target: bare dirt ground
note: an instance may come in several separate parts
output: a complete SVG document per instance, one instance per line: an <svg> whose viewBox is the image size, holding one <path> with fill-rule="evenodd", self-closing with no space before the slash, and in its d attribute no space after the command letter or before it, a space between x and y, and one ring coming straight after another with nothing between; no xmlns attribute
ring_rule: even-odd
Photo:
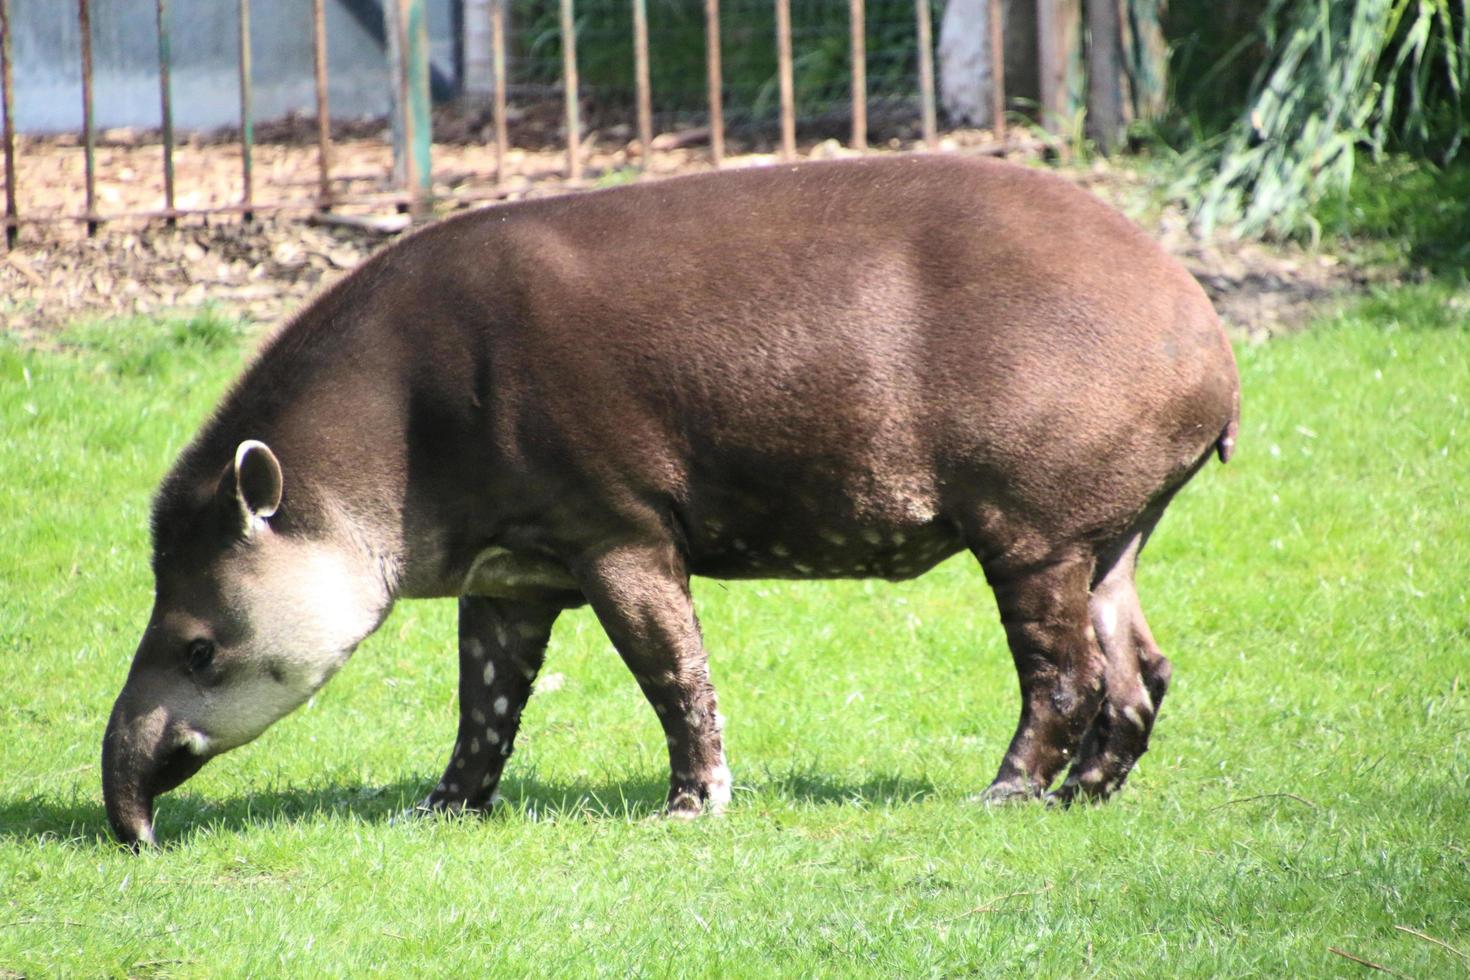
<svg viewBox="0 0 1470 980"><path fill-rule="evenodd" d="M332 214L358 225L339 225L317 213L318 150L306 137L311 128L298 120L264 136L254 153L255 218L245 223L237 211L179 217L174 228L136 215L161 209L163 201L162 149L150 135L117 130L102 135L97 151L97 211L108 218L91 238L81 222L61 219L85 213L83 153L75 137L22 140L16 161L21 229L17 247L0 255L0 323L13 335L36 338L78 319L185 311L207 305L267 323L289 313L325 284L343 275L407 224L392 198L391 151L379 126L354 126L339 134L330 149L334 196L355 201L334 206ZM1101 163L1058 170L1123 209L1156 235L1199 278L1233 331L1255 340L1298 327L1324 301L1348 294L1385 273L1362 269L1326 253L1195 236L1181 211L1157 205L1158 196L1136 170ZM494 149L471 127L434 146L436 215L486 203L571 192L628 180L645 155L620 126L595 133L584 146L585 176L575 184L565 179L566 156L547 138L510 151L503 181L495 181ZM226 140L195 137L175 148L177 209L226 209L240 205L242 184L239 146ZM653 141L643 180L712 169L700 132L664 134ZM996 152L987 131L954 131L943 136L942 151L958 153ZM730 146L726 167L755 166L775 161L774 155ZM801 145L801 158L849 156L852 152L830 139ZM1006 155L1016 159L1038 159L1042 145L1026 138ZM911 139L893 138L869 152L898 152L922 148Z"/></svg>

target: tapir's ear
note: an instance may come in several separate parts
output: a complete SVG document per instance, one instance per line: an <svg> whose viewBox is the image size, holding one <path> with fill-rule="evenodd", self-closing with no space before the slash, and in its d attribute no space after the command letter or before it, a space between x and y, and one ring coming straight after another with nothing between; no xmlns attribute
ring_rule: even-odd
<svg viewBox="0 0 1470 980"><path fill-rule="evenodd" d="M247 533L254 530L259 524L274 514L280 505L283 489L282 471L278 460L268 446L258 440L246 440L238 446L234 460L235 494L245 516Z"/></svg>

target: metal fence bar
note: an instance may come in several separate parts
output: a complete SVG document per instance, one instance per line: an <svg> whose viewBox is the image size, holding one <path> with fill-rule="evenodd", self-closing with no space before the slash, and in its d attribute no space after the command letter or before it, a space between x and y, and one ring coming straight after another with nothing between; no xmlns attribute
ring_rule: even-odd
<svg viewBox="0 0 1470 980"><path fill-rule="evenodd" d="M648 29L646 0L632 0L635 56L635 82L637 101L637 120L638 136L641 146L640 167L647 169L652 153L652 119Z"/></svg>
<svg viewBox="0 0 1470 980"><path fill-rule="evenodd" d="M239 32L239 72L242 172L242 219L246 222L251 222L255 216L251 207L253 199L253 94L249 0L238 0Z"/></svg>
<svg viewBox="0 0 1470 980"><path fill-rule="evenodd" d="M330 113L328 97L328 71L324 0L313 0L313 41L318 142L319 178L318 203L320 210L330 210L332 193L330 173Z"/></svg>
<svg viewBox="0 0 1470 980"><path fill-rule="evenodd" d="M175 226L176 216L174 186L174 164L173 160L174 138L171 97L171 43L167 23L167 0L156 0L160 96L164 168L166 225Z"/></svg>
<svg viewBox="0 0 1470 980"><path fill-rule="evenodd" d="M930 0L916 0L917 35L923 141L930 149L937 148L937 132L934 65Z"/></svg>
<svg viewBox="0 0 1470 980"><path fill-rule="evenodd" d="M851 39L850 43L851 75L852 123L851 148L861 150L867 147L866 41L864 0L850 0L850 17Z"/></svg>
<svg viewBox="0 0 1470 980"><path fill-rule="evenodd" d="M506 81L505 0L491 0L491 30L492 60L494 80L493 122L495 137L495 171L497 184L505 180L505 160L508 144L506 113L507 104Z"/></svg>
<svg viewBox="0 0 1470 980"><path fill-rule="evenodd" d="M9 0L0 0L0 105L3 109L3 153L6 173L5 182L5 211L6 225L5 238L8 249L14 247L19 229L16 202L15 141L12 65L12 50L9 5Z"/></svg>
<svg viewBox="0 0 1470 980"><path fill-rule="evenodd" d="M724 152L723 93L721 56L719 0L705 0L707 82L710 119L710 145L713 165L718 168L722 165Z"/></svg>
<svg viewBox="0 0 1470 980"><path fill-rule="evenodd" d="M89 0L78 0L78 20L80 44L82 94L86 229L88 237L95 236L97 229L95 190L95 130L93 110L93 67Z"/></svg>
<svg viewBox="0 0 1470 980"><path fill-rule="evenodd" d="M578 97L578 79L576 55L576 33L573 0L560 0L560 27L562 44L566 134L567 140L567 173L570 180L579 180L581 176L581 136Z"/></svg>
<svg viewBox="0 0 1470 980"><path fill-rule="evenodd" d="M992 126L994 136L997 141L1004 141L1006 137L1005 102L1005 73L1004 56L1005 52L1002 21L1002 8L998 0L993 0L987 6L991 72L992 72L990 93Z"/></svg>
<svg viewBox="0 0 1470 980"><path fill-rule="evenodd" d="M776 0L776 21L781 129L781 156L784 161L795 158L795 112L790 7L790 0Z"/></svg>

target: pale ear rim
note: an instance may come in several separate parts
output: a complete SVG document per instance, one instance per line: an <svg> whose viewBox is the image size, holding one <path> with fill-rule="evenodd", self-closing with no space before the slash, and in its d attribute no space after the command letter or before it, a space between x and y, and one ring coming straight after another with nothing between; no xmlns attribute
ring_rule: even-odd
<svg viewBox="0 0 1470 980"><path fill-rule="evenodd" d="M236 496L246 518L247 530L273 516L279 508L283 491L283 479L280 465L275 455L265 443L254 439L247 439L238 445L234 458L234 472Z"/></svg>

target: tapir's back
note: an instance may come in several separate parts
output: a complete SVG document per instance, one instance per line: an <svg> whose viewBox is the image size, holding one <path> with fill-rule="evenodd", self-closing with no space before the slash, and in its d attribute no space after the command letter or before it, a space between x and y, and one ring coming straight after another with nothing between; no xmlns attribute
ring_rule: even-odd
<svg viewBox="0 0 1470 980"><path fill-rule="evenodd" d="M1235 409L1233 359L1208 302L1190 276L1126 219L1075 187L1047 174L986 160L910 157L726 173L485 211L437 240L446 253L480 250L488 262L497 377L521 395L501 402L502 409L535 411L530 423L598 479L639 495L663 495L709 511L718 498L773 499L851 511L853 522L924 523L981 494L1007 508L1036 510L1035 519L1086 528L1138 507L1215 442Z"/></svg>

